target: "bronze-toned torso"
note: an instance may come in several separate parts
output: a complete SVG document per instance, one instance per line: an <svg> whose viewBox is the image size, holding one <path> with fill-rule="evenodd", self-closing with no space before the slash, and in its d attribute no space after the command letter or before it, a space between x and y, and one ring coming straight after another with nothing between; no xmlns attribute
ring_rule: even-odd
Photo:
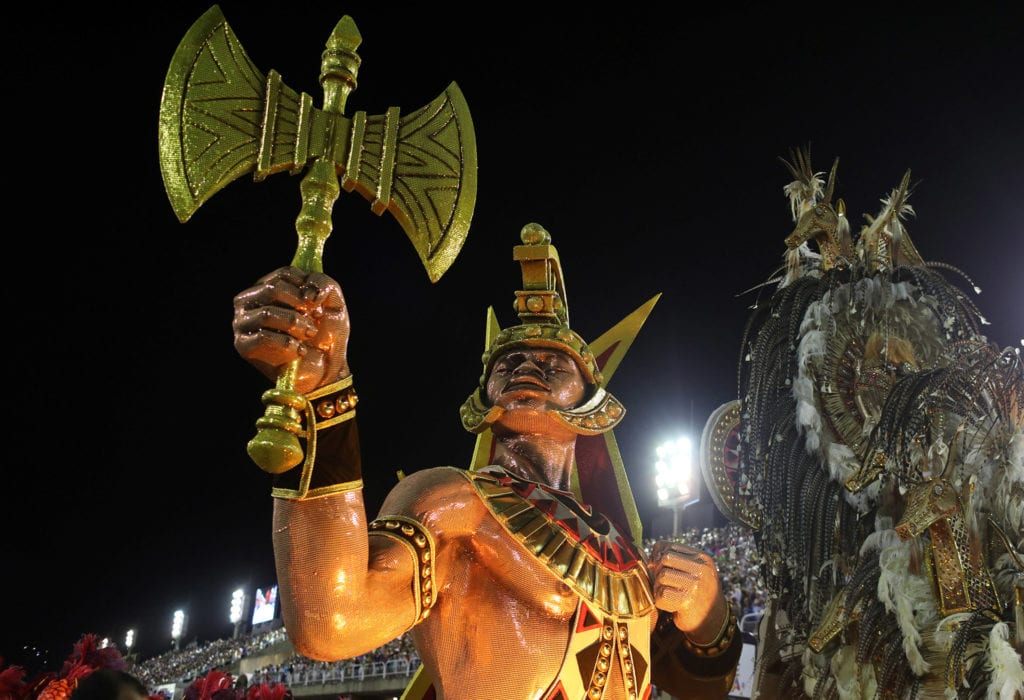
<svg viewBox="0 0 1024 700"><path fill-rule="evenodd" d="M449 519L464 519L477 525L452 538L438 532L436 556L441 585L431 614L411 632L439 698L493 697L508 698L583 698L594 687L606 698L644 697L649 687L650 634L657 619L644 562L613 526L595 514L592 520L605 534L597 533L573 513L568 496L510 476L498 468L475 474L452 468L439 468L416 474L396 489L399 498L389 498L378 521L389 519L387 514L426 519L425 526L450 526ZM430 492L444 493L452 506L440 516ZM387 537L370 538L372 550L394 546ZM595 590L620 590L617 604ZM415 486L416 495L403 504L400 494ZM591 595L581 595L581 580L587 578ZM605 566L595 554L602 548L608 553ZM626 628L626 643L619 645L620 627ZM553 558L547 552L561 550Z"/></svg>

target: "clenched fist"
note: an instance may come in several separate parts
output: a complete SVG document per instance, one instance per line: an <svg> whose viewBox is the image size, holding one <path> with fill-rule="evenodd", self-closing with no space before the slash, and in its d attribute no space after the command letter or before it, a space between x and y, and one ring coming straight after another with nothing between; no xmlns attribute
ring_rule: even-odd
<svg viewBox="0 0 1024 700"><path fill-rule="evenodd" d="M676 627L685 633L694 642L700 644L714 641L729 617L729 606L720 589L717 568L713 560L708 554L677 542L659 541L654 544L648 566L653 580L655 606L661 610L672 613Z"/></svg>
<svg viewBox="0 0 1024 700"><path fill-rule="evenodd" d="M259 279L257 284L235 295L233 321L234 345L238 353L271 380L276 380L281 370L293 361L299 360L294 385L295 391L304 394L348 376L350 372L347 362L347 346L350 330L348 313L342 290L337 282L323 273L305 271L287 265Z"/></svg>

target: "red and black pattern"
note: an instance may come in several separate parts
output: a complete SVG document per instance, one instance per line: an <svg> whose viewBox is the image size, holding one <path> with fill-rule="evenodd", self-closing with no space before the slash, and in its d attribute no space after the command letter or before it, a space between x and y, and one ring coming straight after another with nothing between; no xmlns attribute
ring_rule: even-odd
<svg viewBox="0 0 1024 700"><path fill-rule="evenodd" d="M638 564L641 560L639 553L629 538L618 529L611 521L588 505L579 503L571 493L557 489L510 474L501 469L486 469L485 471L497 477L498 483L511 489L546 515L575 541L611 571L623 572Z"/></svg>

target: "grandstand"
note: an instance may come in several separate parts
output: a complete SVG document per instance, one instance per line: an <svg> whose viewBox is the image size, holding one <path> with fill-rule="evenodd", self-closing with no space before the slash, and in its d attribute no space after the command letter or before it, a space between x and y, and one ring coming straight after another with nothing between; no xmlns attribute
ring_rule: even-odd
<svg viewBox="0 0 1024 700"><path fill-rule="evenodd" d="M296 653L283 627L278 626L238 638L218 640L204 645L190 645L181 650L173 650L150 659L130 663L128 670L141 679L151 691L163 693L169 700L181 700L190 683L212 670L225 671L235 679L236 687L247 687L255 685L286 686L294 697L306 700L335 700L343 699L390 700L400 696L420 664L420 660L408 638L404 636L362 657L334 662L315 661Z"/></svg>

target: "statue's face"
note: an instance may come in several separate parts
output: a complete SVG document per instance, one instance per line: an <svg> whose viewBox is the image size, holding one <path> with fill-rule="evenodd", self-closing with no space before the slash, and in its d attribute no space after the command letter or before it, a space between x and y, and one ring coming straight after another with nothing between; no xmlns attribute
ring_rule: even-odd
<svg viewBox="0 0 1024 700"><path fill-rule="evenodd" d="M579 406L586 394L586 384L578 367L568 354L555 349L518 347L509 350L497 358L487 379L486 392L489 403L509 410L515 408L550 409L567 409Z"/></svg>

